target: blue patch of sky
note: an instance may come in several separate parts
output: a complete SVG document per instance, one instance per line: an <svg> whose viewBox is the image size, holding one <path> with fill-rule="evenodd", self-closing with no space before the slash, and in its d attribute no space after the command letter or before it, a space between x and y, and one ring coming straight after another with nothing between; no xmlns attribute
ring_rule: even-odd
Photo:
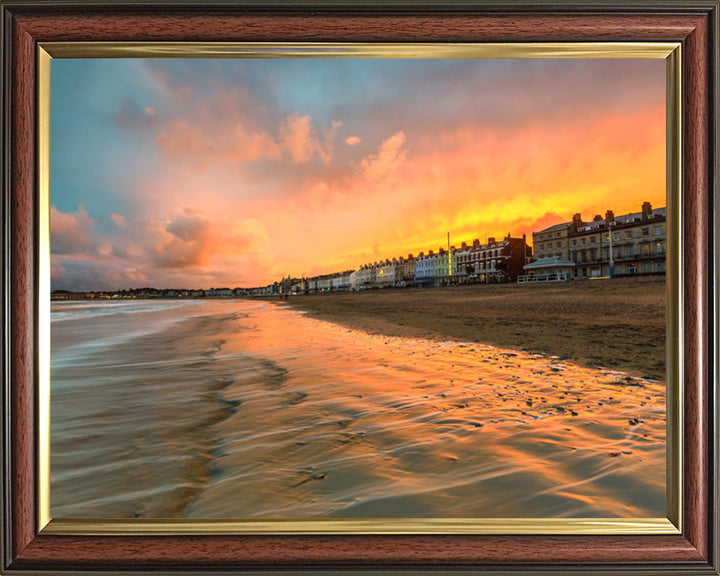
<svg viewBox="0 0 720 576"><path fill-rule="evenodd" d="M153 138L141 137L136 131L126 129L119 123L118 116L123 106L143 112L146 107L154 107L161 103L159 89L138 60L70 59L54 59L51 65L51 204L63 212L74 212L82 204L96 223L97 230L111 226L110 215L114 212L126 215L130 207L127 196L135 178L145 170L154 151Z"/></svg>

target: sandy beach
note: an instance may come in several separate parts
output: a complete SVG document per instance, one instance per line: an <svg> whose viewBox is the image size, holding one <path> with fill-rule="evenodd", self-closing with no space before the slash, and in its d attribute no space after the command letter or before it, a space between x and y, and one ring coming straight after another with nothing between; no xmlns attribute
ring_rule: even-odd
<svg viewBox="0 0 720 576"><path fill-rule="evenodd" d="M441 340L450 339L488 344L556 356L586 367L605 367L653 379L665 379L666 286L664 277L652 278L573 281L565 283L522 285L515 284L462 286L445 288L376 290L365 292L291 296L286 304L311 312L315 316L374 334Z"/></svg>
<svg viewBox="0 0 720 576"><path fill-rule="evenodd" d="M51 514L58 518L241 518L572 517L663 517L665 508L665 382L639 378L618 371L588 368L544 355L468 342L371 334L312 317L303 311L274 302L231 300L217 301L58 304L54 308L51 390Z"/></svg>

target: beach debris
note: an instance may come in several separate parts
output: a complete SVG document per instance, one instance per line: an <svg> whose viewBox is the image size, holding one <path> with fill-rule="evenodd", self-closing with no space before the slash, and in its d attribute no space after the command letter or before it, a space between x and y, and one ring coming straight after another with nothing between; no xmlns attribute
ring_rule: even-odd
<svg viewBox="0 0 720 576"><path fill-rule="evenodd" d="M617 457L621 455L621 452L619 451L610 451L606 454L611 457Z"/></svg>
<svg viewBox="0 0 720 576"><path fill-rule="evenodd" d="M630 419L629 420L629 424L632 426L638 425L640 422L638 418L632 418Z"/></svg>

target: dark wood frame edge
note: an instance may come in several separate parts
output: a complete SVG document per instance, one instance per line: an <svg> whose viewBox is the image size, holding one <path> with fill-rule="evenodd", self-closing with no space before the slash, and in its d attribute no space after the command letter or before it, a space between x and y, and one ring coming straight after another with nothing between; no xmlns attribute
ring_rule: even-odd
<svg viewBox="0 0 720 576"><path fill-rule="evenodd" d="M203 15L229 11L246 22L274 16L273 39L289 39L288 20L308 23L304 33L319 41L337 39L340 32L329 24L349 21L343 17L362 19L353 39L368 40L392 34L380 24L387 17L407 21L447 17L513 19L559 11L579 27L578 19L600 11L630 20L644 14L655 22L656 37L663 17L675 20L673 40L683 41L684 158L691 166L683 175L685 226L685 294L690 310L685 348L689 351L684 377L691 384L686 404L685 483L693 491L683 506L685 530L682 536L599 537L495 536L372 536L118 537L104 538L36 535L34 469L35 314L36 211L35 200L35 51L38 40L64 39L78 16L92 21L128 17L151 20L169 9L166 2L143 3L140 9L137 2L23 1L2 3L2 166L0 176L3 191L2 220L3 409L6 415L2 425L3 477L2 567L10 573L26 573L38 570L128 570L130 563L147 570L192 568L198 571L244 570L261 573L299 571L378 571L436 573L478 571L513 573L659 573L718 574L717 449L717 401L715 384L716 274L717 128L718 2L663 1L626 3L600 1L591 9L579 2L510 3L498 2L479 4L452 2L441 10L433 3L367 4L350 8L343 1L319 8L317 4L215 2L201 6ZM72 39L94 39L92 26L69 34ZM507 563L497 560L513 549L516 561ZM182 2L188 18L199 6ZM164 554L184 549L183 559ZM553 30L551 39L573 32ZM59 18L65 28L47 24ZM169 40L184 34L176 27ZM518 563L517 548L525 553ZM379 553L366 553L374 545Z"/></svg>

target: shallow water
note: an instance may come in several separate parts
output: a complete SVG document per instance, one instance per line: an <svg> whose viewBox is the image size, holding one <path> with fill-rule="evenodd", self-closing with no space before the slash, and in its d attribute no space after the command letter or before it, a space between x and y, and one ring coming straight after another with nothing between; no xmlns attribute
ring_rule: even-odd
<svg viewBox="0 0 720 576"><path fill-rule="evenodd" d="M314 319L284 306L254 301L134 301L115 303L53 303L51 397L51 514L55 518L162 517L230 518L401 517L665 517L665 385L606 370L583 369L560 360L469 343L425 341L370 335Z"/></svg>

